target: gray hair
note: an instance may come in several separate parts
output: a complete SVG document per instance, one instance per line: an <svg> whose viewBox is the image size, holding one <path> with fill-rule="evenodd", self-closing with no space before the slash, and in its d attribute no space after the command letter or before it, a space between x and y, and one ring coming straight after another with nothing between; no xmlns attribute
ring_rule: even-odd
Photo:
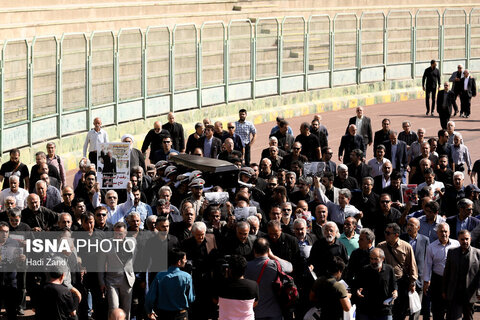
<svg viewBox="0 0 480 320"><path fill-rule="evenodd" d="M158 194L159 194L164 191L168 191L170 194L171 195L172 195L172 191L170 187L168 186L163 186L159 189Z"/></svg>
<svg viewBox="0 0 480 320"><path fill-rule="evenodd" d="M248 229L249 231L250 227L250 224L245 221L238 221L236 225L236 229Z"/></svg>
<svg viewBox="0 0 480 320"><path fill-rule="evenodd" d="M286 176L294 176L295 180L296 178L296 173L292 171L290 171L286 173Z"/></svg>
<svg viewBox="0 0 480 320"><path fill-rule="evenodd" d="M448 223L446 222L442 222L440 223L436 226L435 231L436 231L441 227L442 227L448 230L449 231L450 231L450 227Z"/></svg>
<svg viewBox="0 0 480 320"><path fill-rule="evenodd" d="M126 218L128 220L129 220L135 216L139 216L137 217L141 218L140 213L136 212L137 211L134 211L130 212Z"/></svg>
<svg viewBox="0 0 480 320"><path fill-rule="evenodd" d="M21 213L22 211L17 207L12 208L7 210L7 215L10 217L21 217L22 213Z"/></svg>
<svg viewBox="0 0 480 320"><path fill-rule="evenodd" d="M348 167L344 164L339 164L337 167L337 171L348 171Z"/></svg>
<svg viewBox="0 0 480 320"><path fill-rule="evenodd" d="M307 225L306 220L302 218L299 218L295 219L295 220L293 224L294 226L297 225L301 225L306 227Z"/></svg>
<svg viewBox="0 0 480 320"><path fill-rule="evenodd" d="M247 222L251 224L254 223L259 224L260 222L257 216L250 216L247 218Z"/></svg>
<svg viewBox="0 0 480 320"><path fill-rule="evenodd" d="M375 248L371 251L376 250L377 250L378 254L379 254L380 258L382 258L383 261L385 259L385 255L384 251L380 248Z"/></svg>
<svg viewBox="0 0 480 320"><path fill-rule="evenodd" d="M196 223L195 221L192 227L192 233L199 231L206 232L207 228L205 223L200 221L197 221Z"/></svg>
<svg viewBox="0 0 480 320"><path fill-rule="evenodd" d="M348 198L349 199L353 198L352 197L352 195L349 189L345 188L341 189L340 189L338 193L340 194L338 195L342 195Z"/></svg>
<svg viewBox="0 0 480 320"><path fill-rule="evenodd" d="M47 186L46 182L42 180L38 180L35 184L36 187L42 184L46 186Z"/></svg>
<svg viewBox="0 0 480 320"><path fill-rule="evenodd" d="M335 237L338 238L340 236L338 227L336 223L332 221L329 221L325 223L323 227L322 225L322 234L325 235L325 232L327 227L333 227L335 231Z"/></svg>
<svg viewBox="0 0 480 320"><path fill-rule="evenodd" d="M9 182L13 180L16 180L18 183L20 180L19 176L15 175L11 175L9 178Z"/></svg>
<svg viewBox="0 0 480 320"><path fill-rule="evenodd" d="M459 209L463 209L467 207L468 206L473 205L473 203L470 199L466 198L464 198L460 199L457 203L457 208Z"/></svg>
<svg viewBox="0 0 480 320"><path fill-rule="evenodd" d="M454 171L453 178L454 178L458 176L460 176L463 181L464 177L464 173L460 171L456 171L455 173Z"/></svg>
<svg viewBox="0 0 480 320"><path fill-rule="evenodd" d="M373 231L371 229L367 228L363 228L360 230L360 234L364 234L367 240L373 243L374 243L375 239L375 235Z"/></svg>

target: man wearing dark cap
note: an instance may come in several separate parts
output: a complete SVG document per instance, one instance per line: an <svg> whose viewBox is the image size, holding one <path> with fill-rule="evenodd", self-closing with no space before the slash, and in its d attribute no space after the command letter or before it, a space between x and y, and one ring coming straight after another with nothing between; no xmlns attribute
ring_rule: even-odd
<svg viewBox="0 0 480 320"><path fill-rule="evenodd" d="M435 60L431 60L430 67L426 68L423 75L422 80L422 87L425 92L426 112L426 116L430 113L432 117L433 116L435 105L437 90L437 83L439 88L441 84L441 76L439 70L436 68L437 64ZM431 96L432 103L430 111L430 94Z"/></svg>
<svg viewBox="0 0 480 320"><path fill-rule="evenodd" d="M465 188L465 197L473 202L473 211L472 216L473 216L477 217L480 213L480 199L479 201L480 188L473 184L471 184L466 187Z"/></svg>
<svg viewBox="0 0 480 320"><path fill-rule="evenodd" d="M180 207L183 207L184 202L188 202L192 203L196 216L198 216L202 207L203 203L205 199L203 195L203 190L205 183L206 182L202 179L200 178L196 178L192 180L189 185L191 193L191 196L184 199Z"/></svg>

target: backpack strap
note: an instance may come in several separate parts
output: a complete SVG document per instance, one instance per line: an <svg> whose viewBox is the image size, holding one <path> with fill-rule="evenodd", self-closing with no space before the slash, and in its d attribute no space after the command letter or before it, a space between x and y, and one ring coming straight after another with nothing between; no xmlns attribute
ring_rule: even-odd
<svg viewBox="0 0 480 320"><path fill-rule="evenodd" d="M260 282L266 267L269 261L269 259L267 259L264 263L262 267L261 271L258 278L256 282L257 282L258 285Z"/></svg>

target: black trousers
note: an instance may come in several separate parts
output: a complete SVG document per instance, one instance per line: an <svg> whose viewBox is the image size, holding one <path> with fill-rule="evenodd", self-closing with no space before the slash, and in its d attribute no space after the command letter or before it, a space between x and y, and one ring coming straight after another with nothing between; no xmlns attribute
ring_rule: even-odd
<svg viewBox="0 0 480 320"><path fill-rule="evenodd" d="M450 114L445 114L441 113L440 115L439 113L440 122L442 129L446 130L447 128L447 124L449 120L450 122Z"/></svg>
<svg viewBox="0 0 480 320"><path fill-rule="evenodd" d="M250 165L251 155L250 144L246 145L245 146L245 158L244 156L245 162L245 166L249 166Z"/></svg>
<svg viewBox="0 0 480 320"><path fill-rule="evenodd" d="M404 320L408 314L409 306L409 299L408 295L409 287L409 280L405 278L397 279L398 292L398 296L394 303L392 311L393 315L393 320Z"/></svg>
<svg viewBox="0 0 480 320"><path fill-rule="evenodd" d="M428 291L430 295L431 301L433 320L444 320L446 312L447 304L446 300L442 296L442 287L443 277L436 274L432 272L431 283Z"/></svg>
<svg viewBox="0 0 480 320"><path fill-rule="evenodd" d="M426 107L427 113L433 113L435 109L435 104L436 100L437 90L436 88L432 89L426 89L425 93L425 97ZM431 110L430 107L430 95L431 97Z"/></svg>
<svg viewBox="0 0 480 320"><path fill-rule="evenodd" d="M463 91L460 96L461 106L460 114L461 112L467 116L469 116L471 112L471 97L469 97L467 92L465 91Z"/></svg>
<svg viewBox="0 0 480 320"><path fill-rule="evenodd" d="M96 167L97 163L97 152L95 151L91 151L93 152L89 152L88 157L88 158L93 165L94 163Z"/></svg>
<svg viewBox="0 0 480 320"><path fill-rule="evenodd" d="M4 301L5 306L7 314L7 318L8 320L17 319L18 295L17 290L17 289L13 287L9 286L0 286L0 299Z"/></svg>
<svg viewBox="0 0 480 320"><path fill-rule="evenodd" d="M188 320L188 312L184 311L173 311L159 310L155 310L155 312L158 316L158 318L156 319L163 320Z"/></svg>
<svg viewBox="0 0 480 320"><path fill-rule="evenodd" d="M456 102L457 98L458 97L460 96L460 92L454 92L455 96L454 97L453 104L454 112L457 113L459 109L458 110L458 106Z"/></svg>
<svg viewBox="0 0 480 320"><path fill-rule="evenodd" d="M461 320L459 319L468 320L473 320L474 310L474 304L467 301L465 302L453 301L449 301L448 306L447 316L446 320ZM463 319L462 317L463 314Z"/></svg>

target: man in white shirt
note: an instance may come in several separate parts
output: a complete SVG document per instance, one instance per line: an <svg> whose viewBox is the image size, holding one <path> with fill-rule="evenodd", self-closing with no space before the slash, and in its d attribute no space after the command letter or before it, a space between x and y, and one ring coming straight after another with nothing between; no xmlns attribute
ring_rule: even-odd
<svg viewBox="0 0 480 320"><path fill-rule="evenodd" d="M105 143L109 142L108 135L106 131L102 129L102 120L98 117L93 120L94 129L93 127L87 134L83 148L83 157L86 157L87 153L87 147L89 152L88 157L91 163L97 164L97 152L98 144Z"/></svg>
<svg viewBox="0 0 480 320"><path fill-rule="evenodd" d="M459 247L460 245L458 241L450 238L450 229L447 223L443 222L438 225L437 232L438 240L436 240L427 247L423 274L424 280L423 290L425 295L429 290L431 299L433 319L445 319L447 302L442 296L443 276L448 250Z"/></svg>
<svg viewBox="0 0 480 320"><path fill-rule="evenodd" d="M5 199L9 196L15 197L16 202L16 207L22 210L26 207L27 203L27 198L29 194L27 190L19 187L20 181L18 176L13 175L9 177L9 185L10 187L0 192L0 206L4 204Z"/></svg>
<svg viewBox="0 0 480 320"><path fill-rule="evenodd" d="M118 205L118 194L113 190L108 191L105 196L106 204L100 203L99 184L96 184L96 191L93 197L93 206L96 208L100 206L106 207L108 212L107 215L107 223L113 225L114 225L118 222L124 222L125 217L134 203L134 197L132 193L132 182L129 181L126 188L127 194L127 202Z"/></svg>
<svg viewBox="0 0 480 320"><path fill-rule="evenodd" d="M416 193L421 190L426 186L430 186L431 187L433 191L433 195L432 200L439 200L443 195L445 191L445 187L443 183L444 182L436 181L435 178L435 174L432 168L427 168L424 172L425 182L422 183L417 186Z"/></svg>
<svg viewBox="0 0 480 320"><path fill-rule="evenodd" d="M381 145L378 145L375 151L375 157L368 161L368 167L369 165L372 169L371 174L372 172L372 177L378 176L378 175L382 174L382 168L384 163L388 161L389 160L384 157L385 155L385 147L383 144L379 144Z"/></svg>

